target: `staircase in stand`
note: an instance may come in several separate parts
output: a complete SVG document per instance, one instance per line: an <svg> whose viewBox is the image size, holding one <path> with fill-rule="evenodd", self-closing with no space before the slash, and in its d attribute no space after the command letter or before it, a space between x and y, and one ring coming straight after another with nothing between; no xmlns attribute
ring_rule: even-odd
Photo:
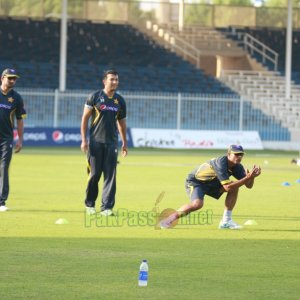
<svg viewBox="0 0 300 300"><path fill-rule="evenodd" d="M286 99L285 92L285 79L279 72L271 71L245 71L227 70L222 72L220 80L242 96L255 107L272 116L281 122L283 126L288 128L291 130L299 130L300 126L300 103L299 99L300 95L300 86L295 84L292 81L291 88L290 99Z"/></svg>

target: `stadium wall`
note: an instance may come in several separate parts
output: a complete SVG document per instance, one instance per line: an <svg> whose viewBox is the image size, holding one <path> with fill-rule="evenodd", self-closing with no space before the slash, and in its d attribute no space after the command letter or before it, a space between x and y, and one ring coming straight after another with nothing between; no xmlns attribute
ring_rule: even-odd
<svg viewBox="0 0 300 300"><path fill-rule="evenodd" d="M126 23L139 23L148 20L162 24L179 24L179 10L180 3L161 1L112 1L108 0L104 1L86 0L68 0L68 15L69 19L88 20L99 22ZM275 27L282 28L286 27L287 10L286 7L256 7L252 5L245 6L223 5L215 5L199 3L184 3L184 19L185 25L194 25L206 27L226 27L230 26L267 27ZM1 0L0 11L0 16L5 16L23 18L60 18L60 10L59 1L56 6L52 1L42 0L38 1L32 0L13 1L9 0ZM300 7L293 7L293 28L300 28Z"/></svg>
<svg viewBox="0 0 300 300"><path fill-rule="evenodd" d="M245 148L250 150L253 149L259 150L263 149L261 140L257 131L209 131L177 130L156 129L134 128L127 128L127 135L128 147L143 147L173 149L226 149L229 144L242 144ZM75 146L79 147L81 142L80 128L27 128L24 133L24 145L29 146ZM14 130L14 141L18 141L18 135L16 130ZM119 143L121 146L121 141L119 137Z"/></svg>
<svg viewBox="0 0 300 300"><path fill-rule="evenodd" d="M298 142L298 140L292 140L291 132L281 124L280 120L273 116L266 115L258 109L252 107L250 103L237 95L210 94L212 95L198 94L164 93L160 92L146 92L120 91L126 100L127 104L127 124L129 128L159 129L180 130L189 130L196 132L200 130L219 131L238 131L240 132L255 131L259 132L260 139L264 142ZM91 91L85 90L75 90L63 92L56 90L28 89L16 89L20 92L24 99L28 118L25 121L25 132L31 128L79 128L85 100Z"/></svg>
<svg viewBox="0 0 300 300"><path fill-rule="evenodd" d="M138 128L128 128L127 133L128 147L143 147L173 149L226 149L229 144L242 144L246 149L251 150L271 149L276 150L293 150L300 151L299 143L287 142L262 142L257 131L203 131L199 130L195 132L194 130L166 130ZM80 147L81 141L80 128L40 128L26 128L24 135L24 146L35 147L45 146L50 147ZM14 129L14 142L18 139L17 131ZM121 145L120 139L118 144Z"/></svg>

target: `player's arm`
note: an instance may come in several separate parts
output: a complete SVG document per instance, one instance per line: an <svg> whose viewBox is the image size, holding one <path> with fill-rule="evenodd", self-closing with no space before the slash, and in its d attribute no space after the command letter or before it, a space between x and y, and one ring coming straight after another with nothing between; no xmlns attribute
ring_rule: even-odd
<svg viewBox="0 0 300 300"><path fill-rule="evenodd" d="M22 119L17 119L17 126L18 140L15 146L15 153L17 153L21 151L23 143L23 139L24 125L23 119L21 118Z"/></svg>
<svg viewBox="0 0 300 300"><path fill-rule="evenodd" d="M83 112L81 122L81 141L82 139L81 145L81 149L83 152L87 152L88 148L87 134L88 122L88 121L92 114L92 110L90 107L86 106L85 105Z"/></svg>
<svg viewBox="0 0 300 300"><path fill-rule="evenodd" d="M18 139L15 146L15 153L16 153L20 152L23 146L23 139L24 127L24 123L23 119L26 118L26 111L24 107L24 103L22 98L18 93L18 99L17 104L15 116L16 116L17 127Z"/></svg>
<svg viewBox="0 0 300 300"><path fill-rule="evenodd" d="M121 149L121 153L124 157L126 156L128 152L127 145L127 139L126 134L127 130L126 119L124 118L120 120L117 120L118 131L119 131L122 143Z"/></svg>
<svg viewBox="0 0 300 300"><path fill-rule="evenodd" d="M248 188L252 188L254 183L254 178L260 175L261 173L261 168L256 166L254 166L251 171L247 170L246 176L239 180L231 182L225 183L223 185L224 190L227 192L231 191L240 187L244 185Z"/></svg>

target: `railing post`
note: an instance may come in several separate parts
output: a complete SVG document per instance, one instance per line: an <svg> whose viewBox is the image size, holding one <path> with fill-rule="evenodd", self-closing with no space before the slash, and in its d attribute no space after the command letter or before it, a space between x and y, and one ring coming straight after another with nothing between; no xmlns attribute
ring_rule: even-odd
<svg viewBox="0 0 300 300"><path fill-rule="evenodd" d="M244 34L243 37L244 50L247 51L247 34Z"/></svg>
<svg viewBox="0 0 300 300"><path fill-rule="evenodd" d="M177 100L177 127L176 125L177 129L177 130L181 129L181 105L182 97L181 93L178 93Z"/></svg>
<svg viewBox="0 0 300 300"><path fill-rule="evenodd" d="M278 62L278 53L261 42L246 32L243 36L243 42L244 50L248 52L252 55L255 53L261 54L262 58L262 62L265 63L266 61L270 61L274 66L274 68L277 72Z"/></svg>
<svg viewBox="0 0 300 300"><path fill-rule="evenodd" d="M59 90L57 89L55 89L54 96L54 110L53 123L53 127L56 128L58 127L58 115L59 99Z"/></svg>
<svg viewBox="0 0 300 300"><path fill-rule="evenodd" d="M239 131L243 131L243 97L240 97L240 107L239 122Z"/></svg>

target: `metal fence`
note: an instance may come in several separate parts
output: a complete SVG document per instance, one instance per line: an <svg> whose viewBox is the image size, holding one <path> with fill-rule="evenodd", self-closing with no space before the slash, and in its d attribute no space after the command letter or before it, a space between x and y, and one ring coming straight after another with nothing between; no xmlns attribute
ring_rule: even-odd
<svg viewBox="0 0 300 300"><path fill-rule="evenodd" d="M185 94L178 94L120 91L127 103L127 121L128 127L135 128L153 128L176 129L203 130L255 130L259 132L262 140L277 141L290 141L290 134L288 129L281 126L281 122L274 117L263 114L260 110L253 108L249 102L243 100L243 98L233 96L225 97L221 95ZM85 101L91 91L87 90L82 90L61 92L54 90L18 89L19 93L23 96L28 116L25 122L25 126L32 127L76 128L80 127L81 117Z"/></svg>

